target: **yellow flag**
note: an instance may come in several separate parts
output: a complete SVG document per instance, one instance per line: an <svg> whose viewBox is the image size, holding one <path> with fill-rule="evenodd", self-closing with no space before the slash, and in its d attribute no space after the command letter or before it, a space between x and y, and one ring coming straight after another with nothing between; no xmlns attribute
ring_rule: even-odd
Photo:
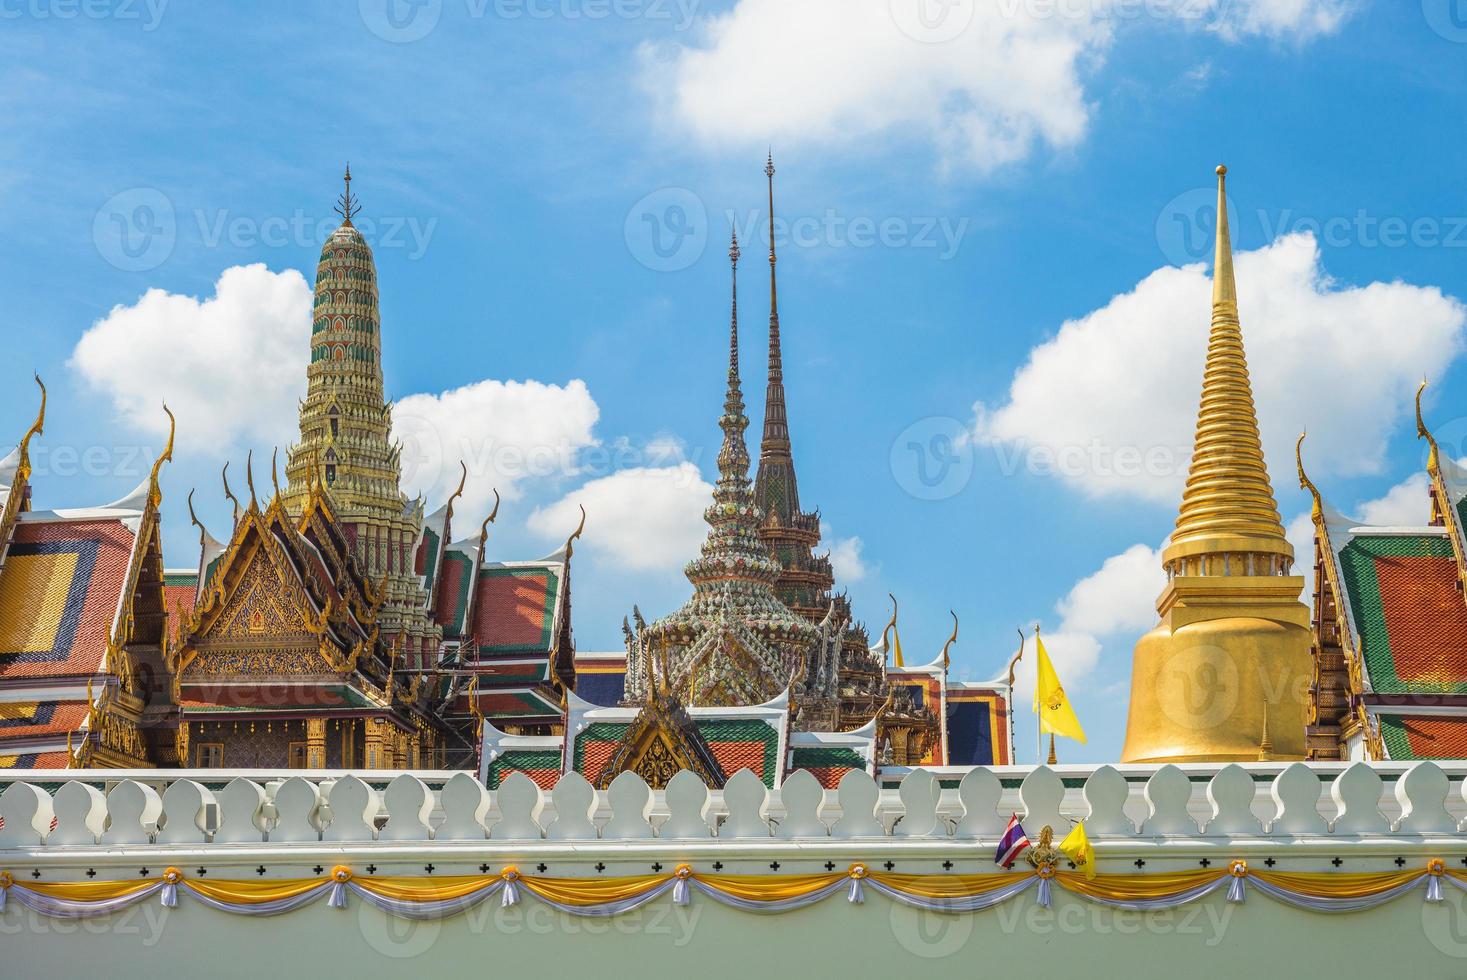
<svg viewBox="0 0 1467 980"><path fill-rule="evenodd" d="M1085 875L1087 879L1094 879L1096 875L1095 862L1095 852L1081 820L1059 844L1059 848Z"/></svg>
<svg viewBox="0 0 1467 980"><path fill-rule="evenodd" d="M1036 633L1037 667L1037 680L1034 709L1040 717L1040 731L1070 738L1085 744L1086 737L1051 662L1040 637Z"/></svg>

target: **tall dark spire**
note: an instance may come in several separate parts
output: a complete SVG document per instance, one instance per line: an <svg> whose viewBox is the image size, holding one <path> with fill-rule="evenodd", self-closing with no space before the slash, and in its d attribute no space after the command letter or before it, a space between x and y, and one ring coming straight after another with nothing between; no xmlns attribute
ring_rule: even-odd
<svg viewBox="0 0 1467 980"><path fill-rule="evenodd" d="M787 458L791 451L783 383L781 342L777 290L777 262L775 232L773 182L775 170L770 151L765 170L768 181L770 293L768 376L763 434L761 445L761 460L774 457Z"/></svg>
<svg viewBox="0 0 1467 980"><path fill-rule="evenodd" d="M770 300L768 376L759 464L756 480L756 496L762 509L783 524L790 524L800 512L787 416L782 364L782 353L777 290L777 261L775 232L773 178L776 172L770 151L765 170L768 181L769 224Z"/></svg>

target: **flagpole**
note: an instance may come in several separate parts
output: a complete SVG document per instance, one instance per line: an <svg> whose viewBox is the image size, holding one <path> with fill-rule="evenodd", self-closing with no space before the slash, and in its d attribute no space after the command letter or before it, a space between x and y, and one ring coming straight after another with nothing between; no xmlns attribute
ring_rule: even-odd
<svg viewBox="0 0 1467 980"><path fill-rule="evenodd" d="M1043 716L1037 703L1038 695L1038 666L1039 662L1037 652L1035 659L1036 677L1036 706L1035 710L1036 720L1036 765L1043 756ZM1034 627L1034 631L1037 650L1041 627L1037 621Z"/></svg>

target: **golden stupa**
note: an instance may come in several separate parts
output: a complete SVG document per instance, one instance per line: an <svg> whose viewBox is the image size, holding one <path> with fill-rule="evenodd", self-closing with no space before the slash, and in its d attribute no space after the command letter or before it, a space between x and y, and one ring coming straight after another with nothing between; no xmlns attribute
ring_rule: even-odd
<svg viewBox="0 0 1467 980"><path fill-rule="evenodd" d="M1122 760L1128 762L1256 761L1260 759L1303 760L1307 694L1311 668L1310 612L1300 599L1304 578L1290 574L1294 557L1283 528L1265 464L1241 335L1226 206L1225 166L1218 173L1217 235L1211 328L1194 449L1177 524L1162 557L1168 581L1157 603L1161 623L1137 642L1134 655L1130 707Z"/></svg>

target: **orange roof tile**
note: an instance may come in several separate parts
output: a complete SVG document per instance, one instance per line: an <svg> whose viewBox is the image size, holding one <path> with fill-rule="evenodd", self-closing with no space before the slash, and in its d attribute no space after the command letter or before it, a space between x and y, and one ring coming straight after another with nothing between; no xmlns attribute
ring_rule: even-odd
<svg viewBox="0 0 1467 980"><path fill-rule="evenodd" d="M98 672L112 630L134 543L133 533L119 521L107 519L20 523L0 574L0 678L82 675Z"/></svg>

